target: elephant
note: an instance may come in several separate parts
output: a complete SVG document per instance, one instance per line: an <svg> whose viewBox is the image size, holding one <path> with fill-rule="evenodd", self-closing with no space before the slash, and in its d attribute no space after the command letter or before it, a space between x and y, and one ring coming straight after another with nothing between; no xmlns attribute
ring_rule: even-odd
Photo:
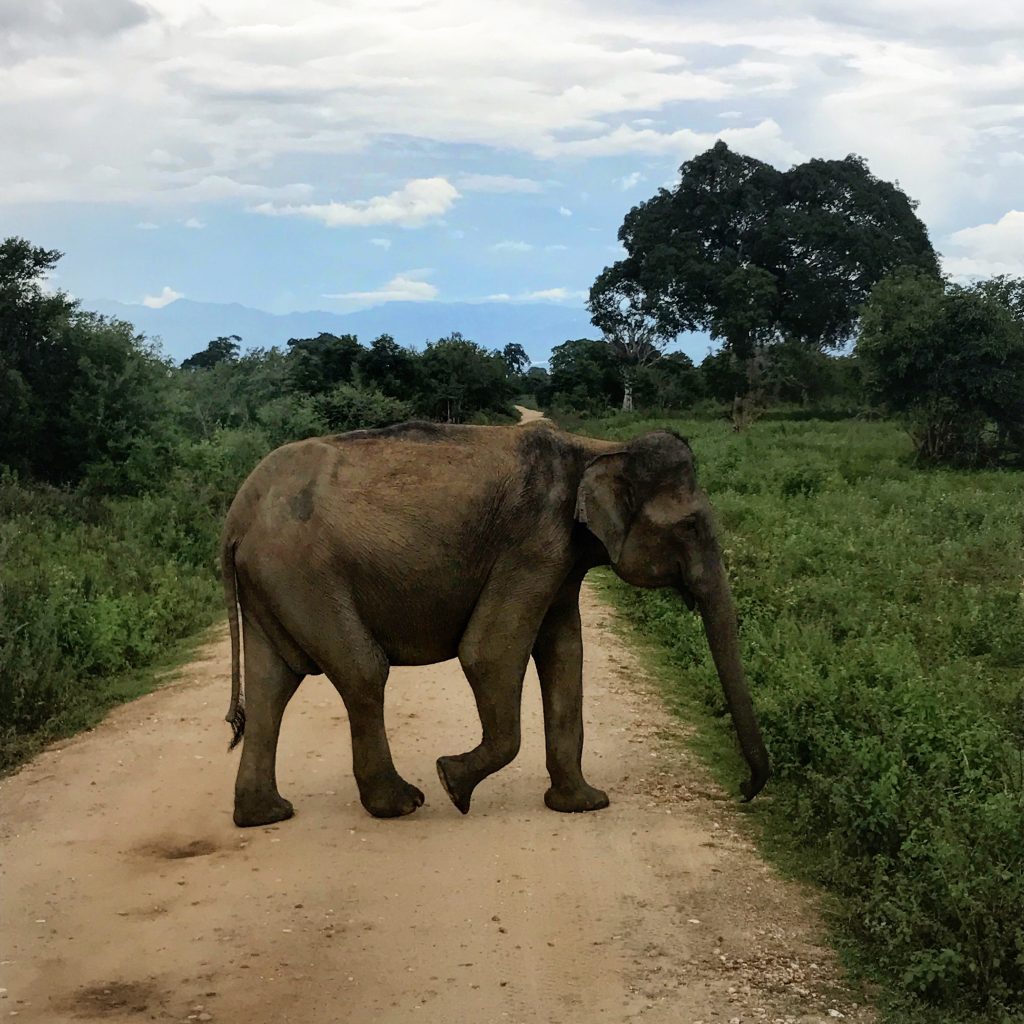
<svg viewBox="0 0 1024 1024"><path fill-rule="evenodd" d="M515 759L520 746L520 703L525 670L532 655L541 683L548 787L543 800L554 811L579 812L605 808L609 797L584 779L580 587L589 569L608 564L621 579L640 588L674 588L691 610L698 608L751 778L740 785L745 800L753 799L769 779L769 762L741 664L736 614L708 499L697 483L693 453L685 437L660 429L622 443L569 434L541 419L525 426L475 426L414 422L293 442L269 453L240 487L227 514L221 542L221 567L231 639L231 748L244 739L235 785L234 820L239 827L265 825L292 817L293 805L278 793L276 751L283 712L305 675L326 673L346 705L350 724L354 774L363 808L376 817L404 816L423 804L425 795L396 772L385 729L384 696L390 666L428 665L457 657L475 697L483 735L475 749L436 760L441 784L458 810L467 814L476 785ZM244 642L245 694L241 693L240 636Z"/></svg>

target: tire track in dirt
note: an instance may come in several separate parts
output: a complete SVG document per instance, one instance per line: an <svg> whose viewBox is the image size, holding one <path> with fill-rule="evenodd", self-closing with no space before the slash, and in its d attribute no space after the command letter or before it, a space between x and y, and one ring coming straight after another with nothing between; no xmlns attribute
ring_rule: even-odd
<svg viewBox="0 0 1024 1024"><path fill-rule="evenodd" d="M736 826L738 811L681 749L680 728L648 690L635 657L608 627L609 610L584 589L587 777L610 792L612 807L589 815L560 815L543 808L545 779L539 687L532 666L525 686L522 752L512 766L482 784L465 819L448 803L434 772L435 757L471 748L480 733L472 698L457 662L393 672L388 691L388 726L399 771L426 791L428 803L408 819L376 821L362 811L351 774L346 711L329 683L318 677L305 680L285 716L279 763L281 791L296 803L297 818L274 827L238 831L230 821L235 754L226 755L229 656L226 634L204 647L175 683L113 712L97 729L50 749L0 785L1 1016L53 1024L75 1021L435 1022L588 1024L592 1022L810 1021L871 1019L837 992L833 957L817 944L819 926L804 891L769 871Z"/></svg>

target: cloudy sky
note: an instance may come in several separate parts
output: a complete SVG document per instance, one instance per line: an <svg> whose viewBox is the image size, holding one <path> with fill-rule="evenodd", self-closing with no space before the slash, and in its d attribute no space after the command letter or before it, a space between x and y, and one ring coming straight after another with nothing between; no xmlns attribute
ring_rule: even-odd
<svg viewBox="0 0 1024 1024"><path fill-rule="evenodd" d="M159 305L183 295L204 301L237 302L277 312L315 308L343 311L388 300L579 302L597 272L619 254L615 234L626 210L675 178L679 164L717 140L783 168L811 156L863 155L878 175L897 180L914 199L950 274L1024 273L1024 4L1014 0L967 4L959 0L790 0L786 3L563 0L0 0L0 231L64 250L58 283L77 296Z"/></svg>

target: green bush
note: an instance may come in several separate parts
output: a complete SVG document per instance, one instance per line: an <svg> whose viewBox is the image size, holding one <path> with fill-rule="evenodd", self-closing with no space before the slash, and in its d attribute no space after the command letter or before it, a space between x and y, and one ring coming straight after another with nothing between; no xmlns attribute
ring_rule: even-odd
<svg viewBox="0 0 1024 1024"><path fill-rule="evenodd" d="M315 399L314 406L319 416L331 431L342 432L358 428L381 427L411 419L413 409L411 403L387 396L373 388L364 388L349 384L341 384Z"/></svg>
<svg viewBox="0 0 1024 1024"><path fill-rule="evenodd" d="M751 805L770 835L799 846L817 878L842 897L844 925L897 995L951 1011L958 1022L974 1011L997 1015L1024 1010L1024 526L1023 473L914 471L909 440L890 423L759 423L741 435L718 423L667 423L690 437L699 461L698 472L717 510L739 610L745 662L775 771L764 803ZM634 590L616 582L611 592L630 620L664 649L675 670L668 690L674 701L705 709L721 747L733 749L731 727L699 620L668 592ZM595 432L623 438L657 424L635 420L622 424L602 420Z"/></svg>

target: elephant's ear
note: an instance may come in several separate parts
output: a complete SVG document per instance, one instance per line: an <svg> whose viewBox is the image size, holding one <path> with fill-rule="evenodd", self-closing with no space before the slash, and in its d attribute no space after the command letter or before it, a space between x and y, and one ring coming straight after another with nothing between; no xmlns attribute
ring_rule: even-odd
<svg viewBox="0 0 1024 1024"><path fill-rule="evenodd" d="M587 526L590 531L601 540L607 550L613 564L617 562L627 535L632 517L632 492L625 474L627 454L620 451L598 456L586 468L577 492L576 519Z"/></svg>

